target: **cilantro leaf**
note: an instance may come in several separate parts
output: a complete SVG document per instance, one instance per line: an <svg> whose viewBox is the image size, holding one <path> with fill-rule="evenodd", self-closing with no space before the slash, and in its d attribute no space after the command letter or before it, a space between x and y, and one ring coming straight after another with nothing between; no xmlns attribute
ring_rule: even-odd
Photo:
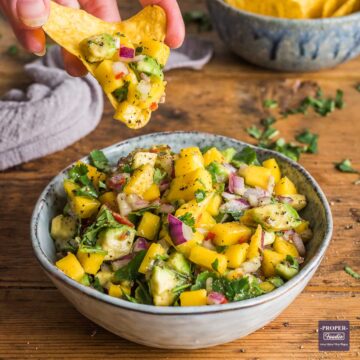
<svg viewBox="0 0 360 360"><path fill-rule="evenodd" d="M218 271L218 267L219 263L218 259L216 258L212 264L211 263L212 268L216 271Z"/></svg>
<svg viewBox="0 0 360 360"><path fill-rule="evenodd" d="M262 119L261 122L262 125L267 128L268 127L275 123L276 121L277 120L273 117L269 117Z"/></svg>
<svg viewBox="0 0 360 360"><path fill-rule="evenodd" d="M88 173L88 169L85 163L80 163L75 165L68 171L68 174L69 178L75 182L78 182L82 176L86 175Z"/></svg>
<svg viewBox="0 0 360 360"><path fill-rule="evenodd" d="M246 129L247 133L252 137L256 139L260 139L262 135L262 132L257 126L253 125Z"/></svg>
<svg viewBox="0 0 360 360"><path fill-rule="evenodd" d="M195 196L196 202L199 203L203 201L206 197L206 192L204 190L200 189L199 189L197 190L196 190L194 194Z"/></svg>
<svg viewBox="0 0 360 360"><path fill-rule="evenodd" d="M127 99L128 93L129 82L127 81L125 81L124 85L113 91L112 94L118 102L122 102ZM130 63L129 66L132 67L130 66L134 63ZM136 75L136 72L135 73Z"/></svg>
<svg viewBox="0 0 360 360"><path fill-rule="evenodd" d="M141 274L138 273L138 270L146 254L147 250L140 250L134 257L130 262L116 271L113 276L112 281L112 282L116 284L121 282L122 281L126 280L127 281L135 281Z"/></svg>
<svg viewBox="0 0 360 360"><path fill-rule="evenodd" d="M102 293L104 293L104 290L100 283L99 279L97 279L99 278L95 276L93 283L91 284L93 288Z"/></svg>
<svg viewBox="0 0 360 360"><path fill-rule="evenodd" d="M342 162L338 163L335 164L336 169L342 172L349 173L359 173L359 171L354 169L350 160L348 159L344 159Z"/></svg>
<svg viewBox="0 0 360 360"><path fill-rule="evenodd" d="M234 156L231 162L234 166L239 167L243 164L252 165L250 164L258 165L259 163L255 150L249 147L246 147Z"/></svg>
<svg viewBox="0 0 360 360"><path fill-rule="evenodd" d="M306 152L311 153L317 153L318 149L318 135L316 134L311 133L307 128L305 131L296 136L296 140L300 142L301 143L310 145L306 148Z"/></svg>
<svg viewBox="0 0 360 360"><path fill-rule="evenodd" d="M154 172L153 181L156 184L160 184L160 183L167 175L168 174L164 171L158 168L155 168Z"/></svg>
<svg viewBox="0 0 360 360"><path fill-rule="evenodd" d="M187 212L185 214L178 217L179 220L193 229L194 232L195 230L195 220L191 213Z"/></svg>
<svg viewBox="0 0 360 360"><path fill-rule="evenodd" d="M304 151L303 147L298 146L294 144L288 143L286 143L285 139L281 138L276 141L270 144L260 144L260 146L277 151L277 152L281 153L291 159L295 161L298 161L302 152Z"/></svg>
<svg viewBox="0 0 360 360"><path fill-rule="evenodd" d="M103 152L99 150L93 150L90 154L90 160L91 164L101 171L108 172L110 169L109 161L108 160Z"/></svg>
<svg viewBox="0 0 360 360"><path fill-rule="evenodd" d="M335 107L338 109L343 109L345 105L344 100L343 102L343 98L344 92L342 90L338 89L336 93L335 102Z"/></svg>
<svg viewBox="0 0 360 360"><path fill-rule="evenodd" d="M278 106L278 102L276 100L270 99L266 99L263 101L263 105L265 108L274 109L272 108L277 108Z"/></svg>
<svg viewBox="0 0 360 360"><path fill-rule="evenodd" d="M149 289L148 284L145 282L137 281L138 286L135 291L135 298L137 302L138 303L151 305L152 304L152 300Z"/></svg>
<svg viewBox="0 0 360 360"><path fill-rule="evenodd" d="M358 83L355 87L355 88L359 93L360 91L360 83Z"/></svg>
<svg viewBox="0 0 360 360"><path fill-rule="evenodd" d="M345 266L344 269L345 272L354 278L360 280L360 274L355 271L349 266Z"/></svg>

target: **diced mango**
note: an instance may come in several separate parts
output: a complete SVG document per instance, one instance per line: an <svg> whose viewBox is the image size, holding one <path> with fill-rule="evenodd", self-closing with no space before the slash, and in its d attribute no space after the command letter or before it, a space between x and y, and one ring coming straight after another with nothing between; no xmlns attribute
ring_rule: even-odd
<svg viewBox="0 0 360 360"><path fill-rule="evenodd" d="M112 210L114 211L118 211L118 208L117 197L116 193L112 191L107 191L109 192L106 192L99 197L99 200L102 205L106 205L107 206Z"/></svg>
<svg viewBox="0 0 360 360"><path fill-rule="evenodd" d="M151 185L150 188L143 193L143 199L150 202L160 198L160 190L158 185L154 183L154 184Z"/></svg>
<svg viewBox="0 0 360 360"><path fill-rule="evenodd" d="M275 194L279 196L293 195L298 193L296 188L294 184L289 178L285 176L286 177L281 178L279 182L275 185L274 190Z"/></svg>
<svg viewBox="0 0 360 360"><path fill-rule="evenodd" d="M305 220L302 220L301 224L297 226L294 230L299 234L300 234L308 230L309 228L309 222Z"/></svg>
<svg viewBox="0 0 360 360"><path fill-rule="evenodd" d="M113 297L119 298L122 297L123 293L122 289L120 285L111 284L108 290L108 294Z"/></svg>
<svg viewBox="0 0 360 360"><path fill-rule="evenodd" d="M136 129L142 126L144 126L149 122L151 115L151 111L148 109L141 109L140 107L136 106L125 100L118 104L116 110L114 117L114 119L124 122L130 128Z"/></svg>
<svg viewBox="0 0 360 360"><path fill-rule="evenodd" d="M166 227L164 226L163 226L160 231L159 234L159 239L164 239L168 245L175 247L168 231Z"/></svg>
<svg viewBox="0 0 360 360"><path fill-rule="evenodd" d="M165 250L164 249L160 244L156 243L152 243L147 252L140 266L138 271L143 274L146 274L147 271L151 269L153 261L155 260L157 256L163 255L165 254Z"/></svg>
<svg viewBox="0 0 360 360"><path fill-rule="evenodd" d="M162 79L155 77L151 77L151 87L147 96L142 96L140 92L137 84L130 84L128 88L128 95L127 100L130 104L134 105L143 110L147 109L154 103L158 103L163 95L165 91L165 83Z"/></svg>
<svg viewBox="0 0 360 360"><path fill-rule="evenodd" d="M266 248L263 252L262 268L263 274L264 272L265 277L270 277L275 276L275 268L277 264L284 260L286 256L284 254L280 254L274 251L267 249Z"/></svg>
<svg viewBox="0 0 360 360"><path fill-rule="evenodd" d="M219 163L223 163L224 161L224 157L220 151L217 148L213 147L206 151L207 152L203 155L204 161L204 163L205 167L215 161Z"/></svg>
<svg viewBox="0 0 360 360"><path fill-rule="evenodd" d="M151 165L145 164L134 171L129 181L124 188L124 194L135 194L141 196L150 188L153 183L154 169Z"/></svg>
<svg viewBox="0 0 360 360"><path fill-rule="evenodd" d="M217 193L213 195L208 204L206 209L209 213L209 214L213 216L217 216L219 213L219 209L221 205L222 201L222 197L218 194Z"/></svg>
<svg viewBox="0 0 360 360"><path fill-rule="evenodd" d="M202 155L199 149L195 147L196 148L186 148L181 150L179 157L175 161L175 178L186 174L196 170L200 168L204 168L204 160Z"/></svg>
<svg viewBox="0 0 360 360"><path fill-rule="evenodd" d="M216 223L215 219L206 211L203 211L201 214L199 219L196 225L198 227L209 231L213 228Z"/></svg>
<svg viewBox="0 0 360 360"><path fill-rule="evenodd" d="M187 257L189 257L190 253L192 248L196 246L201 245L204 239L204 235L198 232L195 232L191 240L188 241L180 245L176 246L176 249L181 253Z"/></svg>
<svg viewBox="0 0 360 360"><path fill-rule="evenodd" d="M212 191L212 179L210 174L206 169L199 168L199 169L178 177L174 178L171 183L169 192L167 197L169 201L173 201L181 199L187 201L194 199L196 191L200 189L206 191Z"/></svg>
<svg viewBox="0 0 360 360"><path fill-rule="evenodd" d="M246 226L241 224L238 222L230 222L228 223L221 223L217 224L212 227L211 231L215 236L213 240L214 244L220 246L227 246L248 241L250 238L252 233L251 229Z"/></svg>
<svg viewBox="0 0 360 360"><path fill-rule="evenodd" d="M75 196L72 200L71 205L73 212L74 210L75 215L81 218L88 218L96 214L100 206L101 205L99 201L93 198L91 198L83 196Z"/></svg>
<svg viewBox="0 0 360 360"><path fill-rule="evenodd" d="M293 244L288 241L287 241L280 237L276 236L273 246L274 250L280 254L289 255L293 257L299 257L299 254L297 249L294 244Z"/></svg>
<svg viewBox="0 0 360 360"><path fill-rule="evenodd" d="M251 165L250 165L240 170L239 169L239 174L244 177L245 181L247 185L255 187L259 187L263 189L267 189L270 182L270 178L272 175L272 173L270 169L261 166Z"/></svg>
<svg viewBox="0 0 360 360"><path fill-rule="evenodd" d="M270 158L272 159L265 160L262 164L262 166L270 170L275 180L275 184L276 183L281 179L281 172L279 166L277 162L274 158Z"/></svg>
<svg viewBox="0 0 360 360"><path fill-rule="evenodd" d="M71 181L72 180L65 179L63 184L66 195L70 198L68 199L72 199L75 197L76 193L76 191L80 189L80 186Z"/></svg>
<svg viewBox="0 0 360 360"><path fill-rule="evenodd" d="M260 250L262 247L262 243L261 245L262 240L263 232L261 225L258 225L256 230L253 236L251 237L250 244L247 254L247 258L250 260L255 257L259 256L260 254Z"/></svg>
<svg viewBox="0 0 360 360"><path fill-rule="evenodd" d="M95 187L98 187L100 181L104 182L106 179L106 174L97 170L97 168L89 164L83 163L84 162L79 162L76 164L81 164L86 166L88 170L87 175L89 178L93 183Z"/></svg>
<svg viewBox="0 0 360 360"><path fill-rule="evenodd" d="M76 281L80 282L85 274L85 272L83 268L78 260L75 255L69 252L66 256L59 260L55 263L56 267L60 269L62 271L69 277Z"/></svg>
<svg viewBox="0 0 360 360"><path fill-rule="evenodd" d="M180 302L181 306L200 306L207 305L207 293L205 289L199 289L201 290L185 291L180 294Z"/></svg>
<svg viewBox="0 0 360 360"><path fill-rule="evenodd" d="M167 61L170 54L170 50L169 47L162 42L157 40L154 40L150 38L147 39L142 41L139 45L142 49L142 54L150 56L156 59L159 64L163 66L165 65Z"/></svg>
<svg viewBox="0 0 360 360"><path fill-rule="evenodd" d="M204 267L210 270L219 272L220 274L224 273L227 267L227 259L225 255L217 253L216 251L210 250L204 247L200 246L194 246L191 250L190 254L189 259L196 264Z"/></svg>
<svg viewBox="0 0 360 360"><path fill-rule="evenodd" d="M149 240L154 240L156 237L158 233L160 226L160 217L150 212L145 212L143 215L141 220L138 226L137 233L137 235L145 238Z"/></svg>
<svg viewBox="0 0 360 360"><path fill-rule="evenodd" d="M120 78L116 80L115 75L113 69L112 70L113 61L109 60L104 60L98 65L94 71L94 76L102 87L105 93L111 93L124 85L124 81Z"/></svg>
<svg viewBox="0 0 360 360"><path fill-rule="evenodd" d="M246 259L249 246L247 243L241 243L243 244L238 244L232 245L227 248L225 252L225 256L227 257L228 263L228 267L231 268L238 268Z"/></svg>
<svg viewBox="0 0 360 360"><path fill-rule="evenodd" d="M266 293L273 291L275 288L275 286L270 282L267 281L260 283L259 286L261 289L262 290Z"/></svg>
<svg viewBox="0 0 360 360"><path fill-rule="evenodd" d="M86 273L93 275L94 275L99 271L100 267L104 260L106 253L107 252L92 252L92 253L81 251L81 249L79 249L76 255L79 261Z"/></svg>

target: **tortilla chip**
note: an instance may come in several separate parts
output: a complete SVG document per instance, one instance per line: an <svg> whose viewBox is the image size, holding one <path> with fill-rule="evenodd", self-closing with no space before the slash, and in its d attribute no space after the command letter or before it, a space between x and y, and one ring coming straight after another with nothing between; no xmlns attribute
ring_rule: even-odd
<svg viewBox="0 0 360 360"><path fill-rule="evenodd" d="M151 39L163 42L166 35L166 15L163 9L157 5L148 6L131 18L121 22L109 23L93 16L85 11L77 9L62 6L52 1L51 6L49 19L43 27L44 31L58 44L72 54L78 57L84 64L90 73L93 75L97 65L87 62L80 49L80 43L85 39L98 34L107 33L113 34L119 32L125 34L130 41L135 44L139 44L143 40ZM151 116L143 116L141 123L126 123L127 127L136 128L143 127L149 120ZM116 110L119 104L111 93L105 93Z"/></svg>
<svg viewBox="0 0 360 360"><path fill-rule="evenodd" d="M347 0L327 0L324 5L323 7L322 14L322 18L327 18L332 16L346 1Z"/></svg>
<svg viewBox="0 0 360 360"><path fill-rule="evenodd" d="M340 7L334 12L332 16L334 17L338 17L345 16L358 11L360 10L360 0L348 0Z"/></svg>

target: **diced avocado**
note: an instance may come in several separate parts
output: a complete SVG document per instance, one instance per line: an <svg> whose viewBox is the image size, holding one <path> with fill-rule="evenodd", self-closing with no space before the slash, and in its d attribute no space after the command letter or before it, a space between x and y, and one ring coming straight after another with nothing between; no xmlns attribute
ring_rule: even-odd
<svg viewBox="0 0 360 360"><path fill-rule="evenodd" d="M109 34L104 33L104 34L95 35L88 38L84 40L80 43L80 48L83 55L88 62L93 63L102 61L106 59L111 59L117 51L117 38Z"/></svg>
<svg viewBox="0 0 360 360"><path fill-rule="evenodd" d="M167 259L167 264L176 271L181 274L187 275L191 275L191 269L190 264L183 254L182 254L178 252L175 252L170 255L168 261Z"/></svg>
<svg viewBox="0 0 360 360"><path fill-rule="evenodd" d="M113 274L111 271L107 271L101 270L96 274L96 278L97 278L100 285L104 288L108 288L110 285Z"/></svg>
<svg viewBox="0 0 360 360"><path fill-rule="evenodd" d="M88 274L85 274L81 280L80 283L86 286L90 286L90 279Z"/></svg>
<svg viewBox="0 0 360 360"><path fill-rule="evenodd" d="M228 148L222 151L222 155L224 156L225 162L230 163L233 158L234 157L236 153L236 149L232 148Z"/></svg>
<svg viewBox="0 0 360 360"><path fill-rule="evenodd" d="M273 242L274 244L275 238L275 233L273 232L264 231L264 246L271 245Z"/></svg>
<svg viewBox="0 0 360 360"><path fill-rule="evenodd" d="M58 215L52 219L51 226L51 235L55 242L57 250L62 250L68 247L68 242L75 236L77 227L77 222L74 218L67 216L62 215Z"/></svg>
<svg viewBox="0 0 360 360"><path fill-rule="evenodd" d="M133 169L136 169L143 165L148 164L154 167L156 162L157 156L157 154L156 153L146 152L137 152L134 156L132 166Z"/></svg>
<svg viewBox="0 0 360 360"><path fill-rule="evenodd" d="M283 231L293 229L301 224L301 219L297 212L293 207L288 204L276 203L254 208L246 211L242 219L247 219L247 221L253 221L257 223L261 224L264 229L270 231Z"/></svg>
<svg viewBox="0 0 360 360"><path fill-rule="evenodd" d="M137 71L141 73L142 72L148 75L152 75L160 78L161 80L164 77L163 72L160 66L154 58L148 56L144 56L144 58L138 62L137 63Z"/></svg>
<svg viewBox="0 0 360 360"><path fill-rule="evenodd" d="M289 201L288 203L296 210L299 211L303 209L307 204L306 198L304 195L300 194L291 194L293 195L288 195L284 196L284 201L281 196L279 200L281 203L282 201L286 202Z"/></svg>
<svg viewBox="0 0 360 360"><path fill-rule="evenodd" d="M284 283L284 281L278 276L273 276L275 277L268 278L267 281L271 283L277 288L283 285Z"/></svg>
<svg viewBox="0 0 360 360"><path fill-rule="evenodd" d="M294 258L288 255L285 260L280 263L276 265L275 269L276 273L284 279L289 280L295 276L299 271L299 265L298 261Z"/></svg>
<svg viewBox="0 0 360 360"><path fill-rule="evenodd" d="M103 250L107 251L107 254L104 259L105 261L117 259L130 253L136 232L135 230L127 226L122 226L118 228L112 228L104 230L100 233L97 244L100 245Z"/></svg>
<svg viewBox="0 0 360 360"><path fill-rule="evenodd" d="M211 174L212 180L214 184L219 183L225 182L227 179L229 175L229 171L222 165L219 163L215 161L211 162L206 168L207 171Z"/></svg>
<svg viewBox="0 0 360 360"><path fill-rule="evenodd" d="M172 290L183 284L183 280L177 276L177 274L172 270L164 266L157 265L153 267L149 283L151 292L153 299L154 305L161 306L169 306L173 304L176 294Z"/></svg>

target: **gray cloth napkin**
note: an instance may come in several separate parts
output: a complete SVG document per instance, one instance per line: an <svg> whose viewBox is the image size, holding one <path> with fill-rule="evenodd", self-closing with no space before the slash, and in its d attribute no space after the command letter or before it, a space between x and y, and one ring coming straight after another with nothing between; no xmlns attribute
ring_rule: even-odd
<svg viewBox="0 0 360 360"><path fill-rule="evenodd" d="M25 72L33 81L26 91L13 89L3 96L0 102L0 171L5 169L49 154L69 146L95 129L101 118L103 110L103 96L101 88L91 75L81 78L73 78L64 71L59 47L53 46L48 51L46 56L29 64L25 65ZM213 45L208 41L189 37L181 48L171 52L165 71L177 68L190 68L199 70L209 61L213 53Z"/></svg>

